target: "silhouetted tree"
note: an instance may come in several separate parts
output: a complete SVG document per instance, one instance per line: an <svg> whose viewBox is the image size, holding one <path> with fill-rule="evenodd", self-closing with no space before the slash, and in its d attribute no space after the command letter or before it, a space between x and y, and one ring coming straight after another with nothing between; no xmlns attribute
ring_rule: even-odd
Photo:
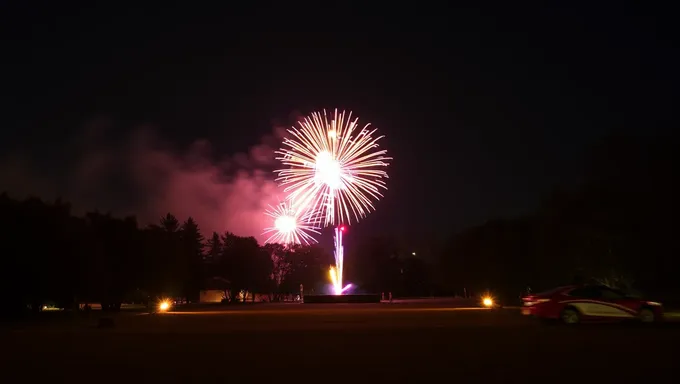
<svg viewBox="0 0 680 384"><path fill-rule="evenodd" d="M190 216L182 225L180 236L182 245L181 252L181 256L184 272L184 278L182 290L182 294L187 300L195 302L199 301L199 292L203 285L203 281L201 264L203 260L203 246L204 239L196 222Z"/></svg>
<svg viewBox="0 0 680 384"><path fill-rule="evenodd" d="M403 278L401 272L401 262L399 258L399 253L394 241L385 237L372 237L361 240L355 248L349 249L348 255L351 255L353 262L348 270L349 276L356 285L369 292L391 292L395 293L400 290L403 284Z"/></svg>
<svg viewBox="0 0 680 384"><path fill-rule="evenodd" d="M400 271L403 281L403 285L399 293L401 296L429 296L432 288L432 282L428 265L422 258L415 256L409 255L402 260Z"/></svg>
<svg viewBox="0 0 680 384"><path fill-rule="evenodd" d="M317 245L305 246L296 245L289 248L287 253L290 263L290 271L283 281L281 288L281 292L295 293L299 292L299 285L302 283L306 290L317 288L317 292L321 291L321 286L328 284L328 271L330 267L334 262L333 257L327 252Z"/></svg>
<svg viewBox="0 0 680 384"><path fill-rule="evenodd" d="M270 278L272 280L274 291L274 300L279 302L282 292L282 285L285 280L290 274L293 268L290 253L294 252L294 248L287 248L283 245L279 244L265 244L262 248L270 257L272 264L272 268Z"/></svg>
<svg viewBox="0 0 680 384"><path fill-rule="evenodd" d="M267 285L271 271L271 260L268 254L260 248L255 238L251 237L239 237L227 231L222 237L223 251L218 267L219 271L219 277L230 282L230 300L234 301L242 291L251 291Z"/></svg>
<svg viewBox="0 0 680 384"><path fill-rule="evenodd" d="M544 202L535 214L522 219L498 220L461 232L448 245L441 259L441 269L446 281L458 290L464 287L479 289L496 287L510 293L522 284L544 288L572 282L578 277L582 281L596 280L624 288L634 287L661 294L680 293L673 271L678 270L677 246L672 232L674 216L668 208L674 205L675 187L673 167L677 162L676 139L648 140L638 137L615 136L606 138L594 148L587 164L588 173L583 183L576 188L555 190Z"/></svg>
<svg viewBox="0 0 680 384"><path fill-rule="evenodd" d="M454 237L445 249L441 263L445 281L450 291L460 295L464 293L478 295L491 290L497 295L514 295L531 282L534 275L532 245L532 221L530 217L524 219L490 221L480 226L467 229Z"/></svg>
<svg viewBox="0 0 680 384"><path fill-rule="evenodd" d="M213 231L212 237L207 241L206 248L206 252L204 256L205 260L207 264L218 262L223 250L222 249L222 243L219 234Z"/></svg>
<svg viewBox="0 0 680 384"><path fill-rule="evenodd" d="M168 233L175 233L179 231L180 229L179 221L178 220L175 216L170 213L169 213L164 217L162 218L160 224L161 224L161 228L164 230Z"/></svg>
<svg viewBox="0 0 680 384"><path fill-rule="evenodd" d="M138 280L138 271L137 260L139 247L137 226L135 218L117 219L95 212L86 214L88 242L87 251L91 253L89 257L90 263L88 269L90 278L87 284L94 300L100 301L104 310L119 310L126 294L135 288L135 284Z"/></svg>

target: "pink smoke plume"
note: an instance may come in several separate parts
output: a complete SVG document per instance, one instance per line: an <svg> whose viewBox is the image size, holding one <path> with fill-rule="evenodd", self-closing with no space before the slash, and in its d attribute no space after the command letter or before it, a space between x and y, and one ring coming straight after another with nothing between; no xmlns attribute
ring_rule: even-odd
<svg viewBox="0 0 680 384"><path fill-rule="evenodd" d="M275 204L285 196L274 180L273 170L275 166L274 151L279 145L283 129L278 128L247 152L216 160L209 141L197 140L185 151L177 151L148 128L137 129L121 143L113 144L102 139L112 127L108 121L97 121L89 125L83 134L65 151L75 159L75 166L62 177L48 177L26 156L14 155L0 162L0 183L12 196L21 198L31 194L48 200L60 197L73 203L75 213L80 214L92 210L109 211L117 215L135 215L141 225L156 223L169 212L182 221L191 216L195 219L207 238L214 231L220 233L229 231L241 236L254 236L261 242L266 238L262 236L263 228L271 226L270 219L263 214L268 204Z"/></svg>

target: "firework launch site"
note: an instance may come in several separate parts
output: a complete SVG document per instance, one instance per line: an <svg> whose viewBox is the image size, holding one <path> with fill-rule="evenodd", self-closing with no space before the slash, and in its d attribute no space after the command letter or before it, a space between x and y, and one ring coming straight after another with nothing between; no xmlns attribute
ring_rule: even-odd
<svg viewBox="0 0 680 384"><path fill-rule="evenodd" d="M542 327L521 315L516 308L489 309L472 306L469 301L441 300L408 300L377 304L310 305L288 304L247 305L236 307L202 305L155 314L120 311L109 327L98 328L98 312L87 319L65 319L44 324L25 324L8 332L2 345L14 351L3 362L5 375L24 372L39 363L45 377L61 381L86 370L88 375L106 372L104 382L143 379L169 383L211 381L254 382L258 380L275 380L284 372L294 372L297 382L339 382L380 379L392 382L414 382L438 381L445 377L462 381L505 382L508 377L537 377L554 382L563 382L562 369L568 369L576 358L582 369L600 373L595 379L631 378L630 372L594 370L602 363L603 356L624 366L639 363L641 359L653 361L659 371L670 370L675 360L664 348L680 341L680 327L670 322L652 328L628 325L612 326L585 325L575 328L562 326ZM643 356L631 353L630 346L638 340L649 352Z"/></svg>
<svg viewBox="0 0 680 384"><path fill-rule="evenodd" d="M304 303L309 304L343 304L366 303L379 303L382 297L378 294L343 294L341 295L309 295L304 298Z"/></svg>

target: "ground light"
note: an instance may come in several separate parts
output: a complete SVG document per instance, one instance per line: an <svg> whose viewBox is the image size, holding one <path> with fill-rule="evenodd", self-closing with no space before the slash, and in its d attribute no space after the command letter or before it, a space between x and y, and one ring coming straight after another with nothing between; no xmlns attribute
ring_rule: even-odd
<svg viewBox="0 0 680 384"><path fill-rule="evenodd" d="M484 298L483 296L482 302L483 306L489 308L493 307L494 303L494 301L492 297L490 296L485 296Z"/></svg>
<svg viewBox="0 0 680 384"><path fill-rule="evenodd" d="M171 304L169 300L163 300L159 303L158 310L159 308L159 312L165 312L169 310L171 306Z"/></svg>

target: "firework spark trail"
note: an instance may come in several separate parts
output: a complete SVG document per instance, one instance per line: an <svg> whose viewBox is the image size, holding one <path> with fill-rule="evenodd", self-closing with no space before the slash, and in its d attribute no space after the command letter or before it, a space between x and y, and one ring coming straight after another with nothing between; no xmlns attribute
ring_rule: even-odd
<svg viewBox="0 0 680 384"><path fill-rule="evenodd" d="M350 225L353 217L357 222L371 211L375 210L372 200L378 200L382 197L381 189L387 189L385 180L389 177L384 169L391 158L386 156L387 150L379 150L378 141L385 136L373 137L377 129L369 129L370 124L366 125L357 132L358 118L352 119L352 111L346 116L344 111L339 114L337 108L330 123L325 110L321 113L316 112L299 122L299 126L288 130L292 137L285 139L276 159L289 168L278 170L278 180L288 194L288 198L298 203L292 208L320 212L315 217L307 217L314 220L311 224L327 226L345 222ZM342 287L344 260L342 245L342 228L336 228L335 252L336 266L329 271L336 295L340 294L350 287Z"/></svg>
<svg viewBox="0 0 680 384"><path fill-rule="evenodd" d="M263 234L274 233L264 243L297 244L302 244L309 245L318 242L311 234L320 234L319 228L313 224L319 220L315 218L316 214L314 211L296 209L291 201L280 202L276 207L272 206L264 213L274 220L274 226L265 229Z"/></svg>
<svg viewBox="0 0 680 384"><path fill-rule="evenodd" d="M345 228L342 226L335 228L335 252L336 266L330 268L329 273L331 282L333 286L333 293L337 295L342 294L353 286L351 283L343 287L344 254L344 251L342 243L342 234Z"/></svg>
<svg viewBox="0 0 680 384"><path fill-rule="evenodd" d="M316 112L299 122L300 128L294 127L287 131L294 137L285 139L277 159L290 168L277 171L279 175L278 180L290 197L302 207L309 207L323 213L317 217L324 220L323 225L327 226L342 222L351 224L352 220L358 221L375 209L372 200L379 200L382 196L381 189L387 189L385 180L389 177L384 169L392 158L386 157L386 150L379 150L378 141L385 136L374 137L375 129L369 130L370 124L365 125L357 134L357 119L352 120L352 112L346 115L335 110L334 118L329 122L325 110L322 114Z"/></svg>

